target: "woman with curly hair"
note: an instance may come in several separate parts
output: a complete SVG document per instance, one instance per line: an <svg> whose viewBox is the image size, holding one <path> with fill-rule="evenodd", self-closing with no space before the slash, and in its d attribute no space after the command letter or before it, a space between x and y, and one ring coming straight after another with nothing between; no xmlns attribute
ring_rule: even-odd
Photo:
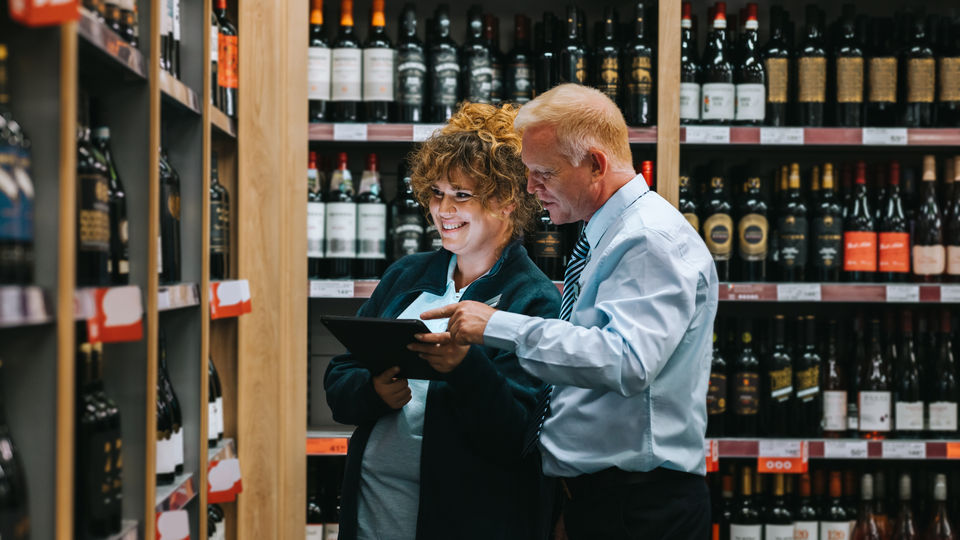
<svg viewBox="0 0 960 540"><path fill-rule="evenodd" d="M409 346L444 377L440 382L398 378L399 367L374 376L345 353L333 359L324 377L326 396L336 421L358 426L350 441L341 500L340 540L415 539L529 539L535 535L541 477L537 455L522 457L525 434L544 384L521 369L514 354L480 345L461 346L451 340L444 319L424 322L431 331ZM519 239L540 208L534 197L527 192L520 137L512 128L517 108L465 103L447 126L422 144L411 157L413 191L442 236L443 249L404 257L389 268L358 315L385 318L418 318L422 312L472 298L514 313L553 318L559 312L560 293L529 258Z"/></svg>

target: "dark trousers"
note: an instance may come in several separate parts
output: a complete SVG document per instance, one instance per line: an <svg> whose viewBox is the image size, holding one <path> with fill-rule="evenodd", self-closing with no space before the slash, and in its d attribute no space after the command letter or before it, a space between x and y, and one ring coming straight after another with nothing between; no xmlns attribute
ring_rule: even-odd
<svg viewBox="0 0 960 540"><path fill-rule="evenodd" d="M566 487L563 515L568 540L703 540L709 538L710 520L710 508L709 491L702 476L663 469L658 469L645 473L626 472L613 468L597 473L563 480Z"/></svg>

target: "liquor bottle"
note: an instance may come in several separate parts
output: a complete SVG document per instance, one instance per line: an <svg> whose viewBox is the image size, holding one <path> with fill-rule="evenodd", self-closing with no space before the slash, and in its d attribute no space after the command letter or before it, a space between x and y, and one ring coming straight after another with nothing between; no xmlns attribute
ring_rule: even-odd
<svg viewBox="0 0 960 540"><path fill-rule="evenodd" d="M172 19L172 11L173 9L172 0L162 0L159 7L160 15L159 27L160 39L160 69L170 73L172 68L171 57ZM105 3L101 0L96 1L100 5L101 13L105 13ZM104 20L101 15L100 21Z"/></svg>
<svg viewBox="0 0 960 540"><path fill-rule="evenodd" d="M787 16L781 5L772 5L770 9L770 23L769 40L763 50L762 57L765 70L766 87L765 92L766 99L765 118L765 125L780 127L786 126L788 121L788 98L790 86L790 69L791 53L786 39L785 30Z"/></svg>
<svg viewBox="0 0 960 540"><path fill-rule="evenodd" d="M213 9L211 12L210 31L210 45L211 77L211 104L222 111L221 92L219 85L218 67L219 63L219 21L216 13ZM311 41L313 36L311 28ZM314 19L311 14L311 21Z"/></svg>
<svg viewBox="0 0 960 540"><path fill-rule="evenodd" d="M902 473L899 480L899 506L897 518L891 529L891 540L919 540L919 536L912 506L912 495L911 478L908 473Z"/></svg>
<svg viewBox="0 0 960 540"><path fill-rule="evenodd" d="M936 163L934 155L925 155L923 163L922 187L919 198L913 238L912 257L914 277L917 281L926 282L938 282L946 267L946 255L943 238L943 226L938 202L936 180Z"/></svg>
<svg viewBox="0 0 960 540"><path fill-rule="evenodd" d="M882 540L881 530L873 510L874 506L873 502L874 494L873 478L871 474L864 474L861 479L861 484L860 497L861 501L856 524L852 532L852 540Z"/></svg>
<svg viewBox="0 0 960 540"><path fill-rule="evenodd" d="M398 122L419 123L425 120L425 108L427 85L427 67L424 46L417 36L417 20L415 4L407 2L404 6L399 25L400 29L397 46L396 105L396 112L395 117Z"/></svg>
<svg viewBox="0 0 960 540"><path fill-rule="evenodd" d="M106 127L98 127L94 133L94 144L106 161L109 181L110 237L110 254L107 264L107 270L110 275L111 282L116 285L125 285L129 283L129 269L130 263L126 192L120 179L110 146L110 130Z"/></svg>
<svg viewBox="0 0 960 540"><path fill-rule="evenodd" d="M740 262L740 281L761 282L766 280L766 261L768 254L768 242L769 226L767 216L767 206L761 191L761 181L759 176L750 176L744 184L744 196L741 201L737 226L738 230L738 250Z"/></svg>
<svg viewBox="0 0 960 540"><path fill-rule="evenodd" d="M911 242L909 228L900 192L900 162L894 161L890 163L889 184L886 195L882 202L879 223L879 238L878 259L879 281L892 282L899 282L906 281L910 271L910 246Z"/></svg>
<svg viewBox="0 0 960 540"><path fill-rule="evenodd" d="M156 485L167 485L173 483L175 479L177 462L173 434L174 423L170 404L167 397L162 377L158 372L157 383L157 415L156 426L157 432L155 458Z"/></svg>
<svg viewBox="0 0 960 540"><path fill-rule="evenodd" d="M78 124L77 169L78 192L77 197L77 286L104 286L109 284L108 264L110 243L109 168L102 156L90 142L90 130L86 117L86 106L80 106L84 118Z"/></svg>
<svg viewBox="0 0 960 540"><path fill-rule="evenodd" d="M698 60L695 29L693 27L692 6L690 2L682 2L681 32L681 57L680 94L679 98L680 108L680 124L689 124L699 122L701 93L700 78L700 68Z"/></svg>
<svg viewBox="0 0 960 540"><path fill-rule="evenodd" d="M347 166L347 153L341 152L338 156L338 166L331 176L330 187L327 194L325 234L325 250L328 278L352 278L352 269L357 253L357 204L354 199L354 192L352 176Z"/></svg>
<svg viewBox="0 0 960 540"><path fill-rule="evenodd" d="M848 399L846 370L840 358L840 353L838 345L838 322L832 318L827 325L827 342L823 367L823 420L822 424L824 436L834 438L842 437L848 429Z"/></svg>
<svg viewBox="0 0 960 540"><path fill-rule="evenodd" d="M174 283L181 281L181 256L180 233L181 206L180 191L180 176L170 163L166 150L161 149L160 158L160 234L158 256L158 270L160 274L160 281L164 283Z"/></svg>
<svg viewBox="0 0 960 540"><path fill-rule="evenodd" d="M614 102L618 102L620 96L619 63L620 45L617 40L616 34L618 25L615 12L612 6L606 6L604 10L603 21L598 23L601 27L601 31L597 36L597 43L594 49L591 63L592 73L590 79L593 86L605 94Z"/></svg>
<svg viewBox="0 0 960 540"><path fill-rule="evenodd" d="M947 41L946 46L941 49L938 59L938 82L939 86L938 99L937 119L940 126L953 126L960 125L960 33L954 25L951 37Z"/></svg>
<svg viewBox="0 0 960 540"><path fill-rule="evenodd" d="M921 390L921 382L914 341L913 316L911 310L905 309L901 312L901 323L900 342L895 369L894 404L894 428L898 437L905 438L914 438L919 436L924 429L925 405L923 394Z"/></svg>
<svg viewBox="0 0 960 540"><path fill-rule="evenodd" d="M899 87L897 78L899 73L897 55L894 50L893 21L886 19L873 19L871 28L872 34L866 67L867 71L867 94L864 114L866 126L893 126L898 122L896 106L897 108Z"/></svg>
<svg viewBox="0 0 960 540"><path fill-rule="evenodd" d="M483 21L482 8L478 5L474 5L469 9L467 24L467 38L463 46L461 62L462 85L464 90L464 99L469 102L480 103L492 103L493 54L483 38Z"/></svg>
<svg viewBox="0 0 960 540"><path fill-rule="evenodd" d="M763 531L765 540L794 540L794 516L786 501L785 486L785 479L782 473L773 474L774 486L773 497L764 517Z"/></svg>
<svg viewBox="0 0 960 540"><path fill-rule="evenodd" d="M510 102L516 103L521 105L533 99L534 85L533 54L530 48L530 21L528 17L518 14L515 18L514 47L508 54L507 65L505 76L505 99Z"/></svg>
<svg viewBox="0 0 960 540"><path fill-rule="evenodd" d="M858 357L859 371L861 373L858 389L859 432L862 437L870 439L881 439L886 437L891 430L892 424L890 368L882 350L880 334L880 321L875 318L870 321L871 332L868 346L864 349L867 353Z"/></svg>
<svg viewBox="0 0 960 540"><path fill-rule="evenodd" d="M238 92L238 60L239 56L238 35L236 28L231 21L227 9L227 0L216 0L216 8L214 12L219 23L218 36L218 44L219 50L217 58L218 62L217 78L220 91L220 108L227 115L235 118L237 114Z"/></svg>
<svg viewBox="0 0 960 540"><path fill-rule="evenodd" d="M181 9L180 0L169 0L172 5L173 13L170 41L170 73L179 80L181 77L180 47L181 35Z"/></svg>
<svg viewBox="0 0 960 540"><path fill-rule="evenodd" d="M110 464L109 470L104 466L105 479L104 486L108 488L105 509L107 534L112 534L119 531L121 526L123 493L122 488L122 470L123 466L121 420L119 408L114 400L107 395L104 389L102 372L103 360L103 343L93 343L92 348L92 354L93 376L91 389L104 415L106 442L102 447L105 452L109 449L106 459Z"/></svg>
<svg viewBox="0 0 960 540"><path fill-rule="evenodd" d="M902 52L901 68L905 72L900 76L901 84L905 85L903 96L905 101L902 114L902 123L907 127L934 127L936 67L936 60L926 34L925 22L922 17L914 17L908 15L910 34L909 42Z"/></svg>
<svg viewBox="0 0 960 540"><path fill-rule="evenodd" d="M582 24L579 18L579 12L575 6L568 5L565 26L565 35L557 50L558 64L558 83L571 83L586 84L588 71L586 47L578 31L578 24ZM627 118L629 125L631 119Z"/></svg>
<svg viewBox="0 0 960 540"><path fill-rule="evenodd" d="M814 316L806 315L804 322L804 348L801 355L798 351L794 374L794 385L796 393L796 405L795 414L797 433L805 437L819 437L821 429L822 396L820 387L821 373L821 358L818 352L816 336L816 324Z"/></svg>
<svg viewBox="0 0 960 540"><path fill-rule="evenodd" d="M320 497L317 492L318 488L314 482L308 481L307 513L306 530L306 540L325 540L324 535L324 517L320 501ZM317 475L311 471L308 478L313 478ZM310 465L308 461L308 469Z"/></svg>
<svg viewBox="0 0 960 540"><path fill-rule="evenodd" d="M947 280L954 282L960 281L960 156L953 157L954 165L954 188L944 214L950 215L950 219L946 221L944 233L944 242L946 246L946 255L947 261L946 266Z"/></svg>
<svg viewBox="0 0 960 540"><path fill-rule="evenodd" d="M398 175L402 183L402 188L397 194L390 207L390 228L391 248L388 259L393 262L403 257L420 251L425 230L425 220L423 210L416 198L412 189L410 176L405 163L401 162Z"/></svg>
<svg viewBox="0 0 960 540"><path fill-rule="evenodd" d="M386 268L387 205L383 197L377 158L376 154L368 154L367 166L362 175L358 194L356 198L357 220L357 259L354 272L357 278L378 278Z"/></svg>
<svg viewBox="0 0 960 540"><path fill-rule="evenodd" d="M32 283L35 263L34 236L35 190L32 178L32 141L14 118L10 109L9 74L7 70L7 47L0 42L0 177L0 223L0 284L8 281L24 284ZM11 238L9 258L4 255L4 237ZM10 280L3 277L5 265L11 270Z"/></svg>
<svg viewBox="0 0 960 540"><path fill-rule="evenodd" d="M319 182L319 175L316 152L310 151L307 173L308 192L307 197L307 242L308 274L311 279L323 278L323 265L326 225L325 221L326 205L323 199Z"/></svg>
<svg viewBox="0 0 960 540"><path fill-rule="evenodd" d="M0 468L5 473L0 476L0 506L3 510L4 519L0 524L0 534L5 538L11 538L15 540L26 540L30 538L30 518L27 482L20 452L13 438L7 420L3 385L0 385L0 446L8 450L0 454ZM0 359L0 382L10 384L2 370L3 363Z"/></svg>
<svg viewBox="0 0 960 540"><path fill-rule="evenodd" d="M851 538L850 516L843 501L842 472L831 470L829 478L829 498L825 505L821 518L819 538L823 539L836 540L847 540Z"/></svg>
<svg viewBox="0 0 960 540"><path fill-rule="evenodd" d="M811 540L817 539L819 534L820 521L820 513L817 502L812 496L811 489L811 478L810 473L801 473L799 480L799 487L798 492L799 498L796 511L794 517L795 538ZM821 488L820 496L822 494L822 477L820 478Z"/></svg>
<svg viewBox="0 0 960 540"><path fill-rule="evenodd" d="M530 236L527 247L528 252L536 265L550 279L556 281L563 279L563 253L560 230L550 219L548 211L542 210L535 224L535 229Z"/></svg>
<svg viewBox="0 0 960 540"><path fill-rule="evenodd" d="M772 350L765 363L762 385L765 401L762 413L765 415L766 425L764 432L777 436L786 436L792 429L792 416L794 395L792 359L786 347L785 334L785 317L779 314L774 316L773 327Z"/></svg>
<svg viewBox="0 0 960 540"><path fill-rule="evenodd" d="M706 433L708 437L722 437L725 433L725 420L727 413L728 396L727 391L727 363L722 354L719 345L717 327L716 322L713 337L713 349L707 396L707 429Z"/></svg>
<svg viewBox="0 0 960 540"><path fill-rule="evenodd" d="M353 0L341 0L341 18L337 36L332 46L331 59L331 105L332 121L337 122L356 122L360 120L360 102L363 98L363 52L359 41L355 33L353 14Z"/></svg>
<svg viewBox="0 0 960 540"><path fill-rule="evenodd" d="M111 502L112 442L108 432L109 415L104 403L99 400L94 390L94 372L92 348L91 343L82 343L79 348L77 359L78 384L77 393L77 450L75 458L75 465L78 471L83 471L77 481L78 503L77 507L78 527L86 536L100 536L108 534L108 509Z"/></svg>
<svg viewBox="0 0 960 540"><path fill-rule="evenodd" d="M834 179L834 168L830 162L823 165L823 175L821 181L820 198L814 205L814 219L812 227L813 241L813 252L814 280L821 282L835 282L839 280L843 247L843 229L842 208L836 194Z"/></svg>
<svg viewBox="0 0 960 540"><path fill-rule="evenodd" d="M936 355L932 358L935 376L929 378L931 386L926 393L929 397L928 414L929 431L931 437L942 438L955 437L957 430L957 404L960 399L957 382L956 367L951 342L951 320L949 310L943 309L940 315L940 331L937 337Z"/></svg>
<svg viewBox="0 0 960 540"><path fill-rule="evenodd" d="M498 105L503 102L504 96L504 56L499 46L499 19L493 15L488 13L483 16L483 32L484 40L488 48L491 52L491 66L492 70L491 85L491 101L494 105Z"/></svg>
<svg viewBox="0 0 960 540"><path fill-rule="evenodd" d="M690 184L690 177L686 174L682 173L679 177L679 201L678 208L690 225L700 234L700 223L698 218L696 201L694 192Z"/></svg>
<svg viewBox="0 0 960 540"><path fill-rule="evenodd" d="M363 97L365 112L365 121L370 122L386 122L390 120L390 112L394 100L396 65L396 51L391 44L385 29L384 0L373 0L370 30L362 52L362 65Z"/></svg>
<svg viewBox="0 0 960 540"><path fill-rule="evenodd" d="M942 474L937 474L935 478L933 491L934 507L931 513L931 518L924 536L925 540L956 540L957 534L950 520L947 505L947 484L946 475Z"/></svg>
<svg viewBox="0 0 960 540"><path fill-rule="evenodd" d="M858 127L862 125L862 118L864 79L864 55L860 42L860 38L856 35L855 18L855 9L853 4L844 4L840 39L834 50L835 111L834 118L837 126L844 127Z"/></svg>
<svg viewBox="0 0 960 540"><path fill-rule="evenodd" d="M632 36L623 49L624 56L620 63L623 74L620 78L623 82L622 89L623 94L622 103L625 119L630 126L649 126L654 124L655 120L654 100L653 96L654 82L652 66L653 51L646 33L646 9L643 0L637 0L635 3L633 32Z"/></svg>
<svg viewBox="0 0 960 540"><path fill-rule="evenodd" d="M720 498L712 497L712 501L717 501L717 505L711 512L711 527L712 539L730 540L730 525L733 514L735 510L734 491L734 478L732 474L723 474L721 477Z"/></svg>
<svg viewBox="0 0 960 540"><path fill-rule="evenodd" d="M868 191L866 184L866 164L860 160L857 164L856 175L856 186L846 210L846 214L844 226L844 276L847 281L858 282L868 282L872 280L877 269L877 236L874 215L871 209Z"/></svg>
<svg viewBox="0 0 960 540"><path fill-rule="evenodd" d="M119 35L121 32L121 28L122 20L120 16L120 8L117 0L108 0L104 2L105 6L104 10L105 12L105 24L112 30Z"/></svg>
<svg viewBox="0 0 960 540"><path fill-rule="evenodd" d="M429 46L429 54L428 63L430 86L430 122L444 123L450 119L455 111L456 105L460 96L460 64L458 48L450 36L451 24L448 4L441 4L436 9L434 18L435 22L434 36Z"/></svg>
<svg viewBox="0 0 960 540"><path fill-rule="evenodd" d="M730 538L740 540L763 540L762 514L755 505L754 496L753 470L748 466L743 466L741 473L740 499L731 518L730 527Z"/></svg>
<svg viewBox="0 0 960 540"><path fill-rule="evenodd" d="M799 164L793 163L790 168L788 189L780 213L778 223L780 280L784 281L805 282L808 244L807 207L801 195Z"/></svg>
<svg viewBox="0 0 960 540"><path fill-rule="evenodd" d="M208 358L208 398L207 402L208 412L208 447L213 448L222 438L222 393L218 374L211 358Z"/></svg>
<svg viewBox="0 0 960 540"><path fill-rule="evenodd" d="M230 274L229 262L230 258L231 230L231 215L228 191L219 181L217 153L213 152L211 158L210 185L210 264L210 280L223 280L228 278Z"/></svg>
<svg viewBox="0 0 960 540"><path fill-rule="evenodd" d="M307 77L308 81L309 122L325 122L328 117L328 104L330 100L331 80L331 50L325 35L323 12L323 0L311 0L311 11L310 15L308 61Z"/></svg>
<svg viewBox="0 0 960 540"><path fill-rule="evenodd" d="M717 175L712 177L704 211L706 217L703 227L703 236L716 264L719 281L729 281L730 277L729 267L732 253L734 228L731 216L731 206L725 186L725 182L722 176Z"/></svg>
<svg viewBox="0 0 960 540"><path fill-rule="evenodd" d="M134 48L139 47L139 27L136 2L133 0L122 0L121 5L121 15L123 20L121 37Z"/></svg>
<svg viewBox="0 0 960 540"><path fill-rule="evenodd" d="M538 26L541 30L541 34L536 41L536 50L534 64L535 95L541 94L549 90L559 82L559 75L558 56L556 52L557 41L558 21L552 12L546 12L543 16L543 21Z"/></svg>
<svg viewBox="0 0 960 540"><path fill-rule="evenodd" d="M827 61L824 40L819 21L820 13L817 6L811 4L806 7L806 34L797 49L797 95L799 124L803 126L818 127L824 125L824 110L826 99L826 87Z"/></svg>
<svg viewBox="0 0 960 540"><path fill-rule="evenodd" d="M700 116L702 123L713 124L727 124L733 122L735 115L735 99L734 70L728 54L727 37L726 2L716 2L712 28L707 37L707 44L701 62L702 95Z"/></svg>
<svg viewBox="0 0 960 540"><path fill-rule="evenodd" d="M766 73L757 43L759 26L757 18L757 3L748 3L744 32L740 38L740 50L738 55L734 78L736 89L735 122L741 125L760 125L764 123L766 102Z"/></svg>
<svg viewBox="0 0 960 540"><path fill-rule="evenodd" d="M158 378L170 411L171 425L171 442L176 475L182 474L184 465L184 448L182 411L179 399L174 389L169 373L167 361L165 332L161 329L159 336L159 349Z"/></svg>
<svg viewBox="0 0 960 540"><path fill-rule="evenodd" d="M741 347L733 369L734 381L732 388L731 402L733 403L732 430L733 435L747 437L759 434L760 385L760 363L753 349L752 323L745 319L741 324Z"/></svg>

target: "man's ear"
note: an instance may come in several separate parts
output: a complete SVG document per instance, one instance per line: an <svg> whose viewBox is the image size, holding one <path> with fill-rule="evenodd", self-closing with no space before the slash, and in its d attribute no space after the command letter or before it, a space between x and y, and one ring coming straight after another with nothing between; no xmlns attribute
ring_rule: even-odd
<svg viewBox="0 0 960 540"><path fill-rule="evenodd" d="M610 163L607 157L603 151L596 149L589 150L589 155L591 163L591 174L592 178L596 179L604 177L607 173L610 166Z"/></svg>

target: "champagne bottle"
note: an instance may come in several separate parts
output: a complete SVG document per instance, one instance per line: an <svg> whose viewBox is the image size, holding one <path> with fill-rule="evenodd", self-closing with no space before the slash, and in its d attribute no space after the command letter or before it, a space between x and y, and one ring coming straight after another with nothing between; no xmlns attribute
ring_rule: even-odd
<svg viewBox="0 0 960 540"><path fill-rule="evenodd" d="M331 54L331 85L332 119L336 122L359 122L359 104L362 99L363 53L359 42L355 34L353 14L353 0L341 0L341 18L338 34L333 44Z"/></svg>
<svg viewBox="0 0 960 540"><path fill-rule="evenodd" d="M939 280L946 267L946 253L943 240L943 227L937 194L936 177L936 164L935 157L931 155L925 155L923 163L922 185L918 206L913 239L912 257L914 277L917 281L926 282L934 282Z"/></svg>
<svg viewBox="0 0 960 540"><path fill-rule="evenodd" d="M330 100L331 82L331 50L325 36L323 13L323 0L311 0L310 24L309 28L310 34L309 40L307 76L308 80L309 122L325 122L328 117L328 104Z"/></svg>
<svg viewBox="0 0 960 540"><path fill-rule="evenodd" d="M423 45L417 36L417 17L415 4L409 2L404 5L400 20L400 33L397 44L396 105L396 112L394 116L397 121L418 123L425 121L425 109L427 86L427 59Z"/></svg>

